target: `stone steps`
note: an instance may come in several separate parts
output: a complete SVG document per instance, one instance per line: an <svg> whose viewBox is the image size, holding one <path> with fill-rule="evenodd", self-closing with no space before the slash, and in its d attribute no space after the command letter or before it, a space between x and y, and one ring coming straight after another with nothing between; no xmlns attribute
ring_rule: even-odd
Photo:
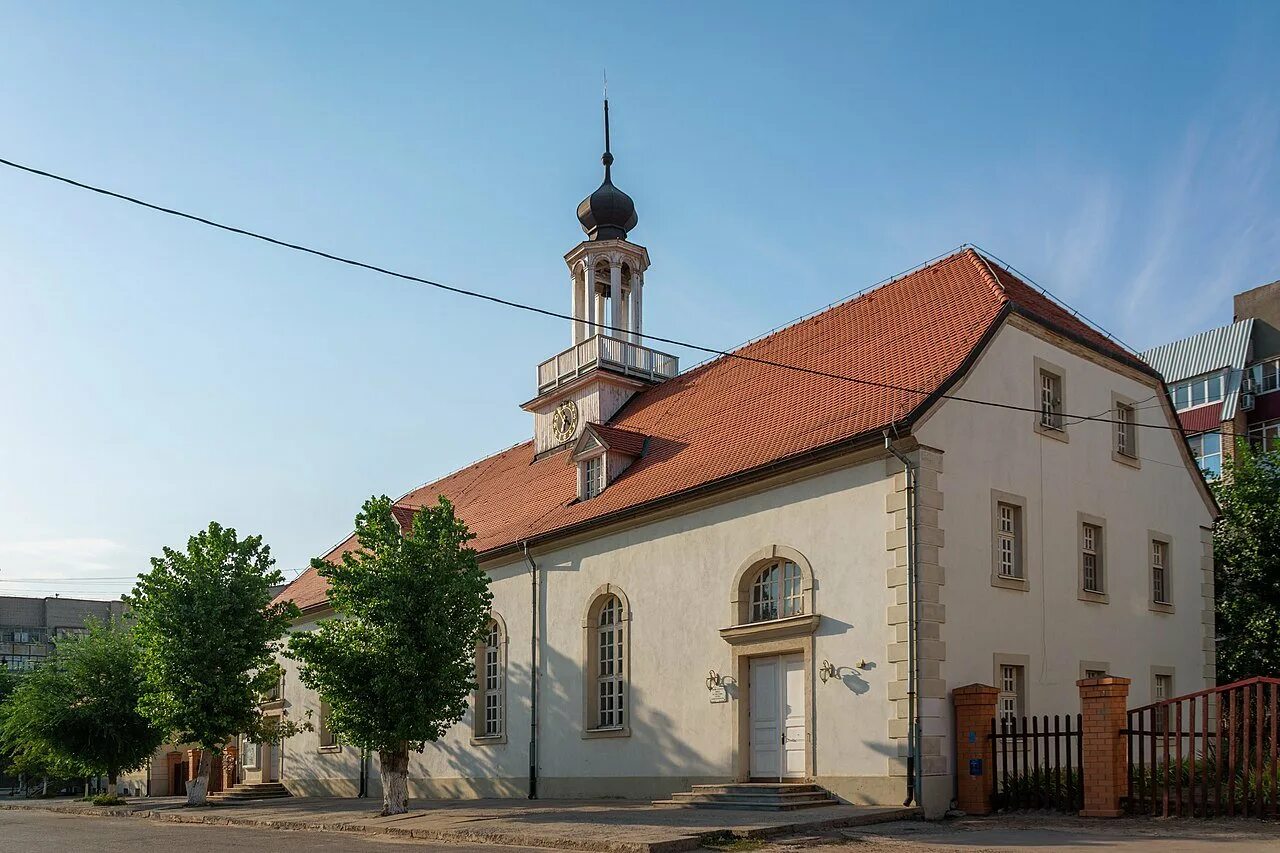
<svg viewBox="0 0 1280 853"><path fill-rule="evenodd" d="M241 783L229 789L209 794L207 799L217 802L236 802L254 800L286 798L291 796L288 790L279 782L271 782L267 783L258 782L254 783Z"/></svg>
<svg viewBox="0 0 1280 853"><path fill-rule="evenodd" d="M655 804L707 809L732 809L762 811L783 811L836 805L839 801L824 789L817 785L805 783L745 783L731 784L694 785L691 791L673 794L670 799L656 802Z"/></svg>

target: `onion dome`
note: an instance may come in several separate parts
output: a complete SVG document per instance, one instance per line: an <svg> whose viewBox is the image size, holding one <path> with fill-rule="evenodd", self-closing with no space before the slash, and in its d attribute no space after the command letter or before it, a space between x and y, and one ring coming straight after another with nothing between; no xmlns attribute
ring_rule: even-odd
<svg viewBox="0 0 1280 853"><path fill-rule="evenodd" d="M605 124L605 151L601 159L605 169L604 180L600 187L580 203L577 209L577 216L589 240L626 239L628 232L636 226L638 219L633 200L624 192L614 186L611 180L611 166L614 160L610 151L608 105L607 99L604 104Z"/></svg>

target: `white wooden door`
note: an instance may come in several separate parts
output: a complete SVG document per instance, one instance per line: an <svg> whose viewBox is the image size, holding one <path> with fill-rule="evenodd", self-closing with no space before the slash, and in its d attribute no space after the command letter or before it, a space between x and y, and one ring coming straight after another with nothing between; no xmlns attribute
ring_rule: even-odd
<svg viewBox="0 0 1280 853"><path fill-rule="evenodd" d="M750 778L757 779L804 778L806 741L803 655L751 659L749 672L750 760Z"/></svg>
<svg viewBox="0 0 1280 853"><path fill-rule="evenodd" d="M781 677L783 688L782 695L781 716L783 723L783 778L805 777L805 747L806 735L803 655L792 655L781 659Z"/></svg>

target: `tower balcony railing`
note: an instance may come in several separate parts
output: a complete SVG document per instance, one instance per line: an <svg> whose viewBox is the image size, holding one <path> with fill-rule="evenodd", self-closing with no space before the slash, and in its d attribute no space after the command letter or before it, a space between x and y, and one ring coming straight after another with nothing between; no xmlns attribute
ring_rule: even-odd
<svg viewBox="0 0 1280 853"><path fill-rule="evenodd" d="M656 383L676 376L679 370L678 357L618 338L596 334L538 365L538 393L542 394L568 383L596 368L603 368Z"/></svg>

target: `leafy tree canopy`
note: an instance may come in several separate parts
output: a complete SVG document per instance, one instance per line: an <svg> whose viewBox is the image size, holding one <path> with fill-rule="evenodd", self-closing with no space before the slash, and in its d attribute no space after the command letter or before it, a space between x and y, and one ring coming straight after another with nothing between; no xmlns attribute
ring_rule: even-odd
<svg viewBox="0 0 1280 853"><path fill-rule="evenodd" d="M1214 528L1215 572L1215 593L1217 617L1217 667L1219 680L1224 683L1251 677L1280 675L1280 481L1280 451L1258 452L1241 440L1234 455L1225 459L1223 475L1213 487L1222 512Z"/></svg>
<svg viewBox="0 0 1280 853"><path fill-rule="evenodd" d="M0 735L27 772L38 769L65 776L105 775L113 786L119 773L142 766L162 741L161 733L138 709L143 687L139 652L132 634L117 621L105 623L91 622L85 635L60 637L52 654L20 683L7 702Z"/></svg>
<svg viewBox="0 0 1280 853"><path fill-rule="evenodd" d="M437 740L462 717L473 685L475 644L488 618L491 598L487 574L479 568L474 550L466 544L473 536L446 498L415 513L410 531L402 534L389 498L385 496L368 499L356 519L357 548L347 551L335 565L316 559L312 564L329 582L329 600L337 615L311 630L295 632L290 639L290 655L300 661L300 677L307 686L317 690L330 706L329 726L348 742L379 750L384 781L384 810L390 812L402 811L403 775L409 750L421 750L427 742ZM399 775L388 784L387 772Z"/></svg>
<svg viewBox="0 0 1280 853"><path fill-rule="evenodd" d="M166 547L127 599L142 655L145 689L139 706L157 725L177 741L197 743L207 751L218 751L235 733L258 734L264 728L258 699L279 677L273 658L297 608L290 603L272 604L271 586L284 580L260 536L238 537L236 531L211 521L207 529L189 538L185 552Z"/></svg>

